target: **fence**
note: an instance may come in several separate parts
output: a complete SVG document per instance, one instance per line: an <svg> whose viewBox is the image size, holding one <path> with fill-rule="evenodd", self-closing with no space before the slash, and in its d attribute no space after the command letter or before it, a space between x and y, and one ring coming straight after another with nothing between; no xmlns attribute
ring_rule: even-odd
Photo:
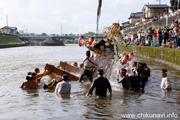
<svg viewBox="0 0 180 120"><path fill-rule="evenodd" d="M148 27L151 26L154 28L159 28L165 26L166 26L166 18L165 18L163 19L149 23L144 25L135 27L136 28L131 28L127 30L122 30L123 34L127 34L131 32L133 33L137 33L141 27L143 30L147 30ZM180 14L178 14L175 16L168 17L168 26L170 26L173 20L179 19L180 18Z"/></svg>

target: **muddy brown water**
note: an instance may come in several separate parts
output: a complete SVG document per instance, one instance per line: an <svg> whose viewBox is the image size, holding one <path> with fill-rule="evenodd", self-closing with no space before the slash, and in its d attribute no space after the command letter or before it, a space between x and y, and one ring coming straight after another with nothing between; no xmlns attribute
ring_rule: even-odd
<svg viewBox="0 0 180 120"><path fill-rule="evenodd" d="M77 45L66 45L68 46L56 47L38 47L34 46L30 47L24 47L14 48L0 49L0 74L1 78L0 83L0 120L33 120L31 119L40 120L57 120L61 119L66 120L103 119L108 119L106 120L115 119L155 119L153 120L160 119L180 119L179 115L180 107L180 71L168 65L148 59L138 57L134 57L132 61L146 62L151 69L151 76L148 81L144 93L136 93L132 91L123 91L120 85L117 84L115 79L110 80L113 90L113 96L105 98L99 98L94 96L86 97L85 95L88 91L90 84L89 82L84 82L80 83L76 81L70 82L72 86L71 96L57 96L53 90L44 90L42 87L43 83L46 83L49 78L44 76L40 85L39 89L35 90L23 90L19 88L26 76L27 72L32 71L38 66L42 72L45 65L47 63L55 65L58 65L59 61L66 61L71 64L75 61L81 63L85 55L86 47L80 47ZM162 67L168 69L168 77L171 79L173 90L168 92L164 92L160 90L161 75L161 71ZM130 115L132 116L123 116L124 114Z"/></svg>

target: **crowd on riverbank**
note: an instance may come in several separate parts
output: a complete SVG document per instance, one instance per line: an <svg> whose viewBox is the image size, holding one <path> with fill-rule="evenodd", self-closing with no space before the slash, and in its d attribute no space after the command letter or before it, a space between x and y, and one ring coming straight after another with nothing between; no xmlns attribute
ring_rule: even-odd
<svg viewBox="0 0 180 120"><path fill-rule="evenodd" d="M180 10L174 10L171 12L167 12L169 13L165 12L162 14L158 16L152 16L149 20L145 21L138 22L134 25L132 26L126 27L122 30L127 30L132 29L138 27L142 27L140 26L146 25L150 23L152 23L159 20L170 18L174 16L176 16L180 14Z"/></svg>
<svg viewBox="0 0 180 120"><path fill-rule="evenodd" d="M146 46L150 46L154 47L161 46L171 48L175 48L180 49L180 40L179 42L180 36L180 20L176 19L178 20L173 20L171 26L169 27L168 25L167 27L165 26L162 28L157 29L153 28L150 27L149 29L144 31L140 31L136 33L130 33L125 35L124 37L123 44L128 45L135 45Z"/></svg>

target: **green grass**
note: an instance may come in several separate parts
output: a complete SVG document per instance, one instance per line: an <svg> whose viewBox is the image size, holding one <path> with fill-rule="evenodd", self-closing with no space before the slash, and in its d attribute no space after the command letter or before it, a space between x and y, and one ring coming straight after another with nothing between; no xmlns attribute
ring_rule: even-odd
<svg viewBox="0 0 180 120"><path fill-rule="evenodd" d="M13 44L22 44L22 41L18 38L14 37L10 37L4 36L6 37L0 36L0 45L4 45Z"/></svg>
<svg viewBox="0 0 180 120"><path fill-rule="evenodd" d="M27 40L30 42L39 42L41 41L35 40Z"/></svg>
<svg viewBox="0 0 180 120"><path fill-rule="evenodd" d="M77 39L75 40L67 40L63 43L66 44L78 44L78 40Z"/></svg>

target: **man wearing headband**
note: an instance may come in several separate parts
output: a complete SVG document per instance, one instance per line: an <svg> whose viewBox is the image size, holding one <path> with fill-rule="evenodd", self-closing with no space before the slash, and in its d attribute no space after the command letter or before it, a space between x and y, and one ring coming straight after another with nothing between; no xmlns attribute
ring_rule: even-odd
<svg viewBox="0 0 180 120"><path fill-rule="evenodd" d="M95 95L97 96L106 97L107 89L108 89L111 97L112 93L111 85L106 77L103 77L104 71L103 73L103 69L98 70L98 74L97 72L98 77L94 79L93 84L92 82L91 89L90 87L88 94L87 92L86 96L89 96L90 93L92 96L93 89L96 88Z"/></svg>
<svg viewBox="0 0 180 120"><path fill-rule="evenodd" d="M23 82L21 86L21 88L32 89L36 89L38 87L38 83L36 79L37 79L37 74L35 73L31 73L31 75L29 75L26 77L26 81ZM29 73L28 72L28 74L29 74Z"/></svg>
<svg viewBox="0 0 180 120"><path fill-rule="evenodd" d="M163 90L167 89L171 89L171 83L169 79L167 77L167 70L166 69L162 69L161 72L162 77L163 77L161 82L161 86L160 84L161 89L165 89Z"/></svg>
<svg viewBox="0 0 180 120"><path fill-rule="evenodd" d="M126 75L127 71L126 69L122 68L119 72L120 76L121 74L122 79L120 81L119 78L118 74L117 76L117 81L118 83L122 83L123 89L128 90L130 86L129 79L130 78Z"/></svg>

